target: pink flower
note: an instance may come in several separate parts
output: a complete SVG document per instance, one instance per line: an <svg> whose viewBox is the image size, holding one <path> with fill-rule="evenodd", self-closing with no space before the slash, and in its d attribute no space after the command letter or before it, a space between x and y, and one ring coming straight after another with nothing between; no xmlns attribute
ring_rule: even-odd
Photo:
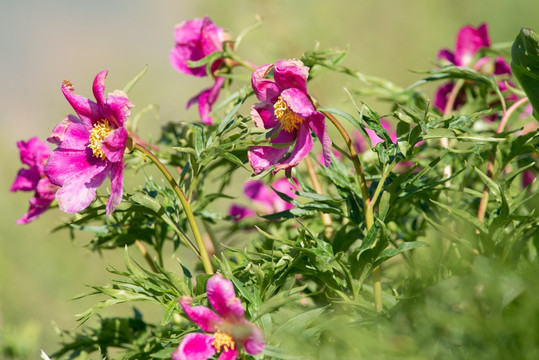
<svg viewBox="0 0 539 360"><path fill-rule="evenodd" d="M279 197L273 190L274 189L292 198L297 197L293 190L298 190L297 186L292 185L285 177L281 179L277 180L272 184L271 188L262 182L257 180L247 182L244 186L244 193L251 199L261 214L267 214L284 211L293 208L294 206ZM229 213L236 221L246 217L255 215L255 210L235 204L229 208Z"/></svg>
<svg viewBox="0 0 539 360"><path fill-rule="evenodd" d="M17 220L17 224L26 224L33 221L40 215L47 210L54 199L55 194L58 188L49 181L45 174L45 161L49 158L50 150L47 144L35 136L26 142L22 141L16 142L20 152L21 162L30 168L21 168L18 172L17 176L10 189L11 192L22 191L34 191L34 197L29 200L30 206L28 212L21 218Z"/></svg>
<svg viewBox="0 0 539 360"><path fill-rule="evenodd" d="M487 56L479 59L473 64L474 57L481 48L490 48L490 39L488 35L488 31L487 24L483 24L476 28L469 26L465 26L460 29L457 35L454 52L447 49L440 50L437 56L438 60L459 66L473 68L479 72L490 75L511 75L511 70L509 64L501 57L492 58ZM445 108L450 94L454 86L454 82L450 82L439 87L435 95L434 106L443 112ZM452 110L456 109L464 103L466 99L464 92L460 92L457 97ZM502 91L506 90L503 81L499 81L499 86ZM511 97L507 100L514 100Z"/></svg>
<svg viewBox="0 0 539 360"><path fill-rule="evenodd" d="M96 75L93 85L93 93L97 102L75 94L71 83L65 80L62 86L62 91L78 116L69 115L55 127L51 136L46 140L58 146L51 155L45 167L45 171L51 182L61 187L56 194L60 210L70 213L76 213L88 207L95 197L97 188L109 177L111 181L111 193L106 208L106 216L110 215L121 201L122 195L124 161L123 157L129 132L123 126L130 113L130 109L133 105L122 91L117 90L104 96L104 80L109 70L105 70Z"/></svg>
<svg viewBox="0 0 539 360"><path fill-rule="evenodd" d="M220 352L219 360L236 360L239 350L239 345L246 349L246 353L254 355L260 353L264 349L265 341L262 329L246 320L244 314L244 310L240 299L236 297L235 291L231 281L223 278L219 273L207 280L207 291L208 301L217 313L204 306L191 307L192 297L183 297L178 300L183 310L189 319L197 324L205 333L191 333L185 336L179 346L172 354L172 360L205 360Z"/></svg>
<svg viewBox="0 0 539 360"><path fill-rule="evenodd" d="M250 163L255 173L259 173L275 165L274 173L284 169L288 169L298 165L301 160L308 155L313 146L311 130L315 133L322 145L325 166L329 166L330 158L331 141L328 135L324 115L316 110L307 91L307 81L309 70L300 60L280 60L275 65L269 64L258 67L252 74L252 87L260 103L253 105L251 109L251 115L257 127L269 129L272 138L269 142L275 146L254 146L249 149L248 154ZM273 69L273 79L266 78ZM294 144L290 154L288 154L291 144Z"/></svg>
<svg viewBox="0 0 539 360"><path fill-rule="evenodd" d="M174 36L176 44L172 49L170 53L170 61L172 66L177 70L182 73L199 77L207 76L207 66L190 67L188 61L198 61L211 54L222 50L224 41L227 39L225 31L220 27L216 26L207 16L202 19L193 19L179 24L175 27ZM189 100L186 107L188 108L198 102L201 121L205 124L213 124L212 118L209 114L213 105L216 101L220 91L225 81L224 77L217 77L213 86L204 90ZM211 64L211 72L212 74L223 64L223 59L219 58Z"/></svg>

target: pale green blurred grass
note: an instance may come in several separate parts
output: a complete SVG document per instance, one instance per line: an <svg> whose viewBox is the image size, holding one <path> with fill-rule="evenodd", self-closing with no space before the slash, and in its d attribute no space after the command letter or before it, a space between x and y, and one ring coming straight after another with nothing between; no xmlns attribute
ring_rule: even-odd
<svg viewBox="0 0 539 360"><path fill-rule="evenodd" d="M172 33L175 24L186 19L207 15L235 35L255 21L255 14L262 16L264 25L245 38L239 54L257 64L270 63L282 58L299 57L319 42L321 48L350 46L350 54L345 64L366 74L385 77L404 87L420 77L408 70L425 70L431 67L440 47L453 47L455 35L461 25L488 22L492 42L512 42L521 27L539 28L539 3L531 1L431 1L427 0L309 1L305 0L239 1L152 1L136 0L76 2L67 1L0 1L0 123L2 127L0 146L4 167L0 175L0 202L2 206L0 240L0 333L9 333L30 347L28 358L37 358L39 347L51 352L56 348L56 337L49 322L54 321L64 329L75 326L75 314L87 309L91 301L68 302L68 298L85 291L83 284L103 284L110 278L104 269L110 263L122 269L122 254L105 253L102 258L82 248L87 238L83 237L71 243L66 232L50 234L50 230L67 217L56 211L47 213L31 225L19 226L14 223L27 209L28 194L12 194L7 191L20 165L15 142L35 136L46 138L55 124L72 111L59 91L63 78L71 80L80 94L90 96L93 77L99 70L110 69L107 90L119 89L147 64L150 70L130 95L136 111L151 103L160 105L159 120L148 116L142 125L141 135L147 139L158 137L160 124L173 120L190 120L196 117L196 110L185 111L184 105L188 98L209 84L208 79L193 79L175 72L168 64L168 52L173 44ZM325 105L335 107L346 106L343 87L353 88L359 86L357 82L343 76L324 75L314 81L309 90Z"/></svg>

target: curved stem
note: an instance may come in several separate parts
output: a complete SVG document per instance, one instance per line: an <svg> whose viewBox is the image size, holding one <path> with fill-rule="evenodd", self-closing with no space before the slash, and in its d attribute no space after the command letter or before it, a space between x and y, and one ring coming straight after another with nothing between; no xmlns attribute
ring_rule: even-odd
<svg viewBox="0 0 539 360"><path fill-rule="evenodd" d="M144 257L147 262L155 273L159 272L154 263L152 259L147 250L143 244L140 240L136 240L135 243L135 244L140 252Z"/></svg>
<svg viewBox="0 0 539 360"><path fill-rule="evenodd" d="M499 134L503 132L507 124L510 117L516 109L529 101L528 96L520 99L510 106L504 113L495 134ZM477 216L478 220L483 221L485 216L489 197L488 187L485 185L480 202ZM492 179L494 172L494 155L491 155L487 166L487 176Z"/></svg>
<svg viewBox="0 0 539 360"><path fill-rule="evenodd" d="M315 170L312 162L309 157L305 157L304 160L307 167L308 173L313 185L314 190L319 194L323 194L322 189ZM331 241L332 233L333 235L333 227L331 217L330 215L326 213L320 212L321 219L324 226L324 233L327 239Z"/></svg>
<svg viewBox="0 0 539 360"><path fill-rule="evenodd" d="M190 206L183 192L170 173L154 154L140 144L135 144L134 148L138 150L151 159L153 163L157 166L170 184L178 197L182 206L196 241L200 254L200 258L205 271L208 274L213 274L213 269L209 257L193 214Z"/></svg>
<svg viewBox="0 0 539 360"><path fill-rule="evenodd" d="M443 111L443 115L445 116L449 115L452 111L454 107L458 94L464 84L464 80L460 78L455 84L452 90L448 96L446 104ZM443 170L443 178L450 178L452 174L452 169L451 164L447 164ZM440 141L441 146L446 149L449 148L449 138L441 138ZM451 186L451 181L447 180L444 184L446 188Z"/></svg>

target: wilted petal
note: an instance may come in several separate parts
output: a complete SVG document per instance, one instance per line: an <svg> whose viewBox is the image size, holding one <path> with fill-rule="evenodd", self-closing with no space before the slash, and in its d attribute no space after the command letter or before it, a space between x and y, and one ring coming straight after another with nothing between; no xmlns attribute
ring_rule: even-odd
<svg viewBox="0 0 539 360"><path fill-rule="evenodd" d="M286 159L279 162L275 168L275 172L281 170L290 168L298 165L301 160L307 156L312 149L313 143L309 127L304 126L300 126L297 133L297 137L295 145L290 155Z"/></svg>
<svg viewBox="0 0 539 360"><path fill-rule="evenodd" d="M266 77L270 72L273 68L273 64L266 64L255 69L252 74L251 81L254 92L259 101L267 103L274 103L278 98L280 94L281 90L275 82L275 81L270 79L266 79Z"/></svg>
<svg viewBox="0 0 539 360"><path fill-rule="evenodd" d="M230 206L228 213L233 219L234 221L238 221L246 217L252 216L256 213L251 209L240 205L234 204Z"/></svg>
<svg viewBox="0 0 539 360"><path fill-rule="evenodd" d="M121 161L112 164L110 173L111 185L111 194L107 203L106 208L106 216L110 215L121 201L123 193L123 181L124 163L122 158Z"/></svg>
<svg viewBox="0 0 539 360"><path fill-rule="evenodd" d="M440 50L437 56L437 60L445 60L445 61L450 63L451 64L455 64L455 57L452 51L451 51L447 49L443 49L441 50Z"/></svg>
<svg viewBox="0 0 539 360"><path fill-rule="evenodd" d="M332 142L328 134L327 127L325 121L325 116L321 113L317 112L309 118L310 122L309 124L311 128L314 132L318 138L322 146L322 150L323 162L326 167L330 166L331 158L330 154L331 152Z"/></svg>
<svg viewBox="0 0 539 360"><path fill-rule="evenodd" d="M275 65L274 74L274 79L277 84L281 89L296 88L300 90L305 93L307 92L307 81L309 72L309 68L305 66L300 60L294 59L290 59L286 60L282 60L278 61Z"/></svg>
<svg viewBox="0 0 539 360"><path fill-rule="evenodd" d="M285 89L281 94L281 97L291 111L296 114L304 118L306 118L317 113L314 106L309 98L306 93L296 88Z"/></svg>
<svg viewBox="0 0 539 360"><path fill-rule="evenodd" d="M67 150L78 150L83 151L88 147L91 127L91 124L73 115L69 115L54 128L51 136L46 140L60 148Z"/></svg>
<svg viewBox="0 0 539 360"><path fill-rule="evenodd" d="M99 72L94 79L93 85L92 90L93 88L93 94L98 104L102 105L105 101L104 91L105 89L105 80L107 76L108 72L108 70L104 70L100 72Z"/></svg>
<svg viewBox="0 0 539 360"><path fill-rule="evenodd" d="M230 350L221 352L220 357L219 355L218 360L235 360L237 357L238 352L236 349Z"/></svg>
<svg viewBox="0 0 539 360"><path fill-rule="evenodd" d="M260 128L270 129L275 127L279 125L279 123L274 113L274 109L272 104L260 103L252 105L251 109L250 114L257 127Z"/></svg>
<svg viewBox="0 0 539 360"><path fill-rule="evenodd" d="M256 175L257 174L267 169L278 162L287 153L288 149L287 147L281 148L276 148L269 146L254 146L249 148L248 153L249 162L253 169Z"/></svg>
<svg viewBox="0 0 539 360"><path fill-rule="evenodd" d="M108 161L113 162L118 162L123 161L124 153L128 136L129 136L127 130L121 126L120 128L113 130L101 143L101 148L105 155Z"/></svg>
<svg viewBox="0 0 539 360"><path fill-rule="evenodd" d="M225 81L225 77L217 77L214 85L210 88L204 90L196 96L189 100L187 104L186 108L188 108L195 103L199 103L199 113L203 124L213 125L212 117L208 114L211 112L212 108L218 97L220 91Z"/></svg>
<svg viewBox="0 0 539 360"><path fill-rule="evenodd" d="M213 356L216 352L215 348L211 345L214 339L212 335L197 333L190 333L185 336L180 344L177 348L171 355L173 360L206 360Z"/></svg>
<svg viewBox="0 0 539 360"><path fill-rule="evenodd" d="M214 327L222 323L222 319L214 312L210 309L204 306L199 306L191 307L190 304L192 299L188 297L181 297L178 301L186 315L194 322L204 331L209 332L215 332L216 328Z"/></svg>
<svg viewBox="0 0 539 360"><path fill-rule="evenodd" d="M34 191L41 176L40 172L34 168L29 169L20 169L10 189L11 192L22 191Z"/></svg>
<svg viewBox="0 0 539 360"><path fill-rule="evenodd" d="M236 297L234 286L230 280L223 278L221 274L217 274L209 278L206 284L208 299L211 305L217 312L220 315L224 318L234 318L239 319L244 317L244 310L240 299Z"/></svg>

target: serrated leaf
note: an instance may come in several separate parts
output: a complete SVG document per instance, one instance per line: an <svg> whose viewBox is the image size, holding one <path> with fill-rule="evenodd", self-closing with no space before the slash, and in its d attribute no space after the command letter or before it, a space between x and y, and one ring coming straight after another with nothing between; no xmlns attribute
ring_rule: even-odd
<svg viewBox="0 0 539 360"><path fill-rule="evenodd" d="M516 38L511 50L512 61L511 66L512 71L526 93L533 108L533 115L539 121L539 35L530 29L523 28Z"/></svg>

